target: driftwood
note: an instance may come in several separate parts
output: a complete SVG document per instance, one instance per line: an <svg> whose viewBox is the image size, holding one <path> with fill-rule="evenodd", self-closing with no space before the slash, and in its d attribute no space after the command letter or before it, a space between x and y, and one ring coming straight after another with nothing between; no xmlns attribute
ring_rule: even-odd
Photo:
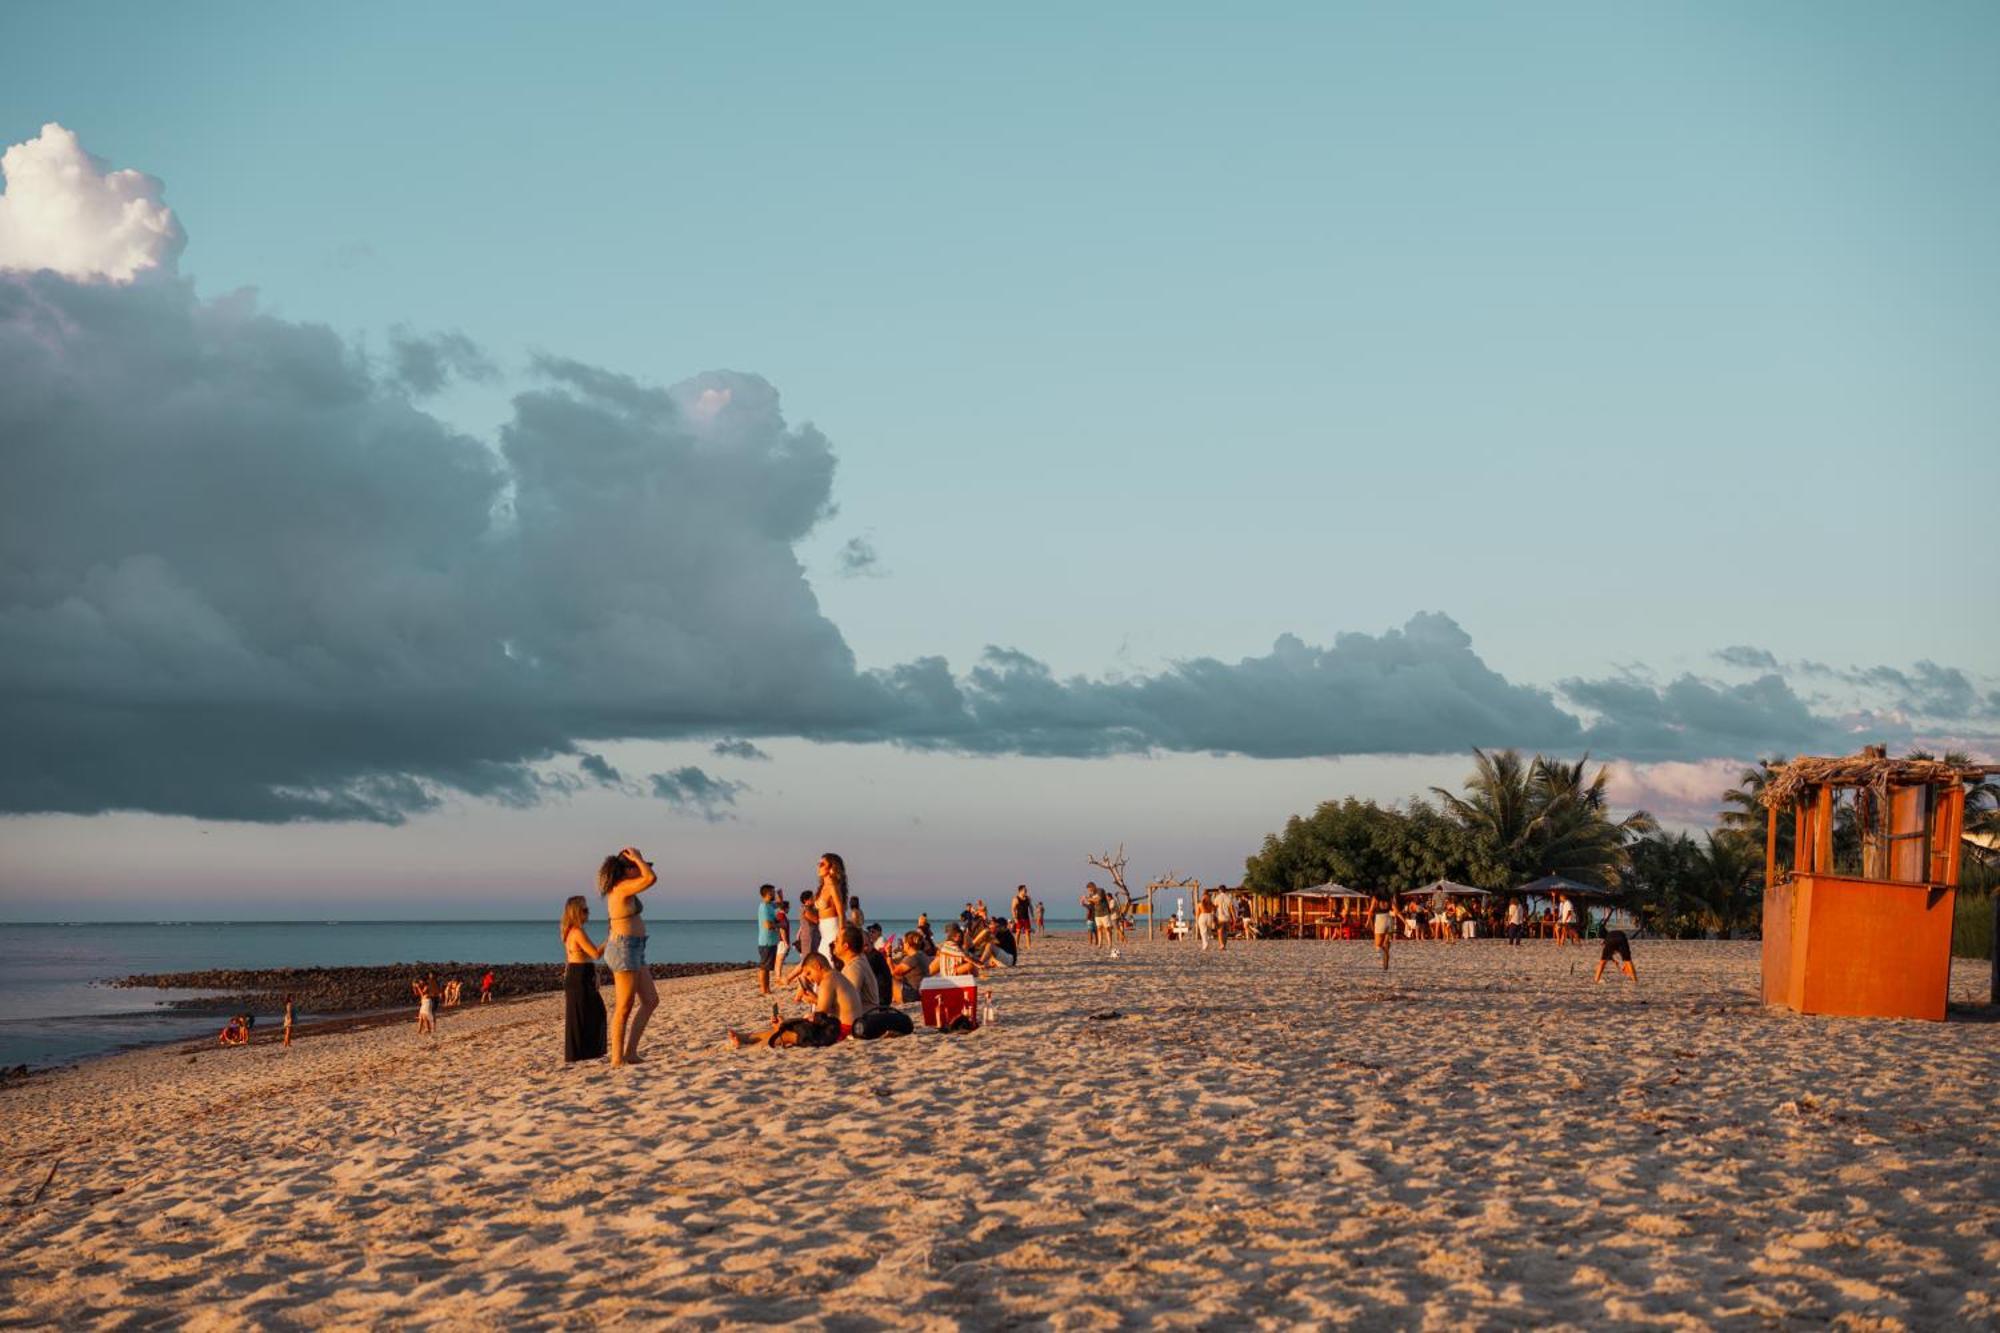
<svg viewBox="0 0 2000 1333"><path fill-rule="evenodd" d="M1872 789L1886 800L1889 788L1933 785L1954 786L2000 773L2000 765L1957 764L1931 759L1890 759L1880 747L1870 747L1857 754L1843 757L1799 757L1777 767L1760 798L1768 808L1781 809L1794 804L1808 788L1826 786Z"/></svg>

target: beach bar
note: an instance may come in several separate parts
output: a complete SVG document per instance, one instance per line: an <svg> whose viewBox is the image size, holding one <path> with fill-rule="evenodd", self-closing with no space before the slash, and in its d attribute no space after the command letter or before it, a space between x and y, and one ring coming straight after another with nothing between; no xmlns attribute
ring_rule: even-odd
<svg viewBox="0 0 2000 1333"><path fill-rule="evenodd" d="M1921 758L1888 759L1880 746L1840 758L1799 758L1777 767L1762 796L1768 812L1761 972L1764 1001L1803 1013L1942 1020L1945 1015L1966 783L2000 769Z"/></svg>

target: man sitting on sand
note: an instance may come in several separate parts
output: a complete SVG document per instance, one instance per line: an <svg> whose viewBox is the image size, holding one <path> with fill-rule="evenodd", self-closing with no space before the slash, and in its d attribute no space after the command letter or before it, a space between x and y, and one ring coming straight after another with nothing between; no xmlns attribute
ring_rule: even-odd
<svg viewBox="0 0 2000 1333"><path fill-rule="evenodd" d="M832 1045L850 1035L864 1008L856 987L820 953L809 954L799 970L808 985L817 989L811 1016L782 1021L774 1004L771 1027L762 1034L730 1030L726 1038L731 1049L753 1044L775 1047Z"/></svg>
<svg viewBox="0 0 2000 1333"><path fill-rule="evenodd" d="M966 949L963 930L956 925L948 929L946 938L941 944L932 967L932 974L942 976L979 976L980 964Z"/></svg>
<svg viewBox="0 0 2000 1333"><path fill-rule="evenodd" d="M867 958L863 930L849 924L842 928L835 938L834 954L842 975L856 990L863 1010L874 1008L885 1002L880 994L878 980Z"/></svg>
<svg viewBox="0 0 2000 1333"><path fill-rule="evenodd" d="M1601 983L1606 965L1616 957L1625 975L1636 984L1636 971L1634 966L1628 937L1623 930L1606 930L1603 937L1600 959L1596 967L1594 980Z"/></svg>

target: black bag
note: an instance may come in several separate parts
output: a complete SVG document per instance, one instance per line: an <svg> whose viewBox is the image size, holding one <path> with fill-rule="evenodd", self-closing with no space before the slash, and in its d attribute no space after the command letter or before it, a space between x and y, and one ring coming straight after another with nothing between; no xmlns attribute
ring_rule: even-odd
<svg viewBox="0 0 2000 1333"><path fill-rule="evenodd" d="M914 1023L908 1014L898 1009L887 1007L878 1007L861 1014L854 1026L852 1035L859 1040L873 1040L881 1037L895 1035L911 1035L914 1030Z"/></svg>

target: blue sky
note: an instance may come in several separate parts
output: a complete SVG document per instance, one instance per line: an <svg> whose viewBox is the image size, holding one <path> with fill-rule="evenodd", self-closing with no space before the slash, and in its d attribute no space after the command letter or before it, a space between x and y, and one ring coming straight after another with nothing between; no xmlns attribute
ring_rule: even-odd
<svg viewBox="0 0 2000 1333"><path fill-rule="evenodd" d="M57 120L109 164L151 172L189 236L178 266L205 300L252 286L263 309L383 349L393 326L470 336L502 373L446 392L427 410L482 440L494 439L542 351L664 385L713 368L760 375L831 442L835 512L795 543L817 604L865 669L939 655L964 672L990 644L1024 651L1063 675L1146 677L1186 658L1261 658L1287 632L1316 645L1443 611L1507 681L1742 679L1713 658L1733 644L1840 671L1937 662L1992 690L2000 633L1979 551L2000 485L1987 461L2000 408L2000 270L1990 220L2000 212L2000 21L1988 6L1761 6L1187 10L1123 8L658 11L366 6L330 12L9 7L0 18L0 141L20 143ZM1086 798L1166 867L1233 879L1257 834L1325 795L1399 795L1461 775L1463 757L978 759L785 741L776 732L725 830L632 800L594 793L526 808L423 815L401 828L313 824L163 833L160 815L19 814L0 858L0 909L33 916L51 901L130 901L146 872L94 877L62 851L87 827L157 868L176 894L254 895L260 858L294 848L339 864L322 889L392 901L405 866L453 856L453 817L545 853L551 876L622 820L663 820L717 884L761 877L759 847L807 866L829 837L868 847L894 882L1066 875L1081 829L1038 833ZM908 813L848 808L776 776L820 769L832 754L909 805L942 782L971 794L931 839L907 839ZM1836 695L1853 680L1786 674L1825 713L1885 703ZM988 821L1021 869L961 855ZM840 548L859 537L879 556L871 577L842 577ZM1104 776L1187 810L1121 809ZM1978 738L1993 724L1961 716L1920 731ZM1785 555L1841 551L1816 578ZM227 867L189 838L249 848ZM657 764L714 760L663 742ZM1246 796L1208 821L1217 783Z"/></svg>

